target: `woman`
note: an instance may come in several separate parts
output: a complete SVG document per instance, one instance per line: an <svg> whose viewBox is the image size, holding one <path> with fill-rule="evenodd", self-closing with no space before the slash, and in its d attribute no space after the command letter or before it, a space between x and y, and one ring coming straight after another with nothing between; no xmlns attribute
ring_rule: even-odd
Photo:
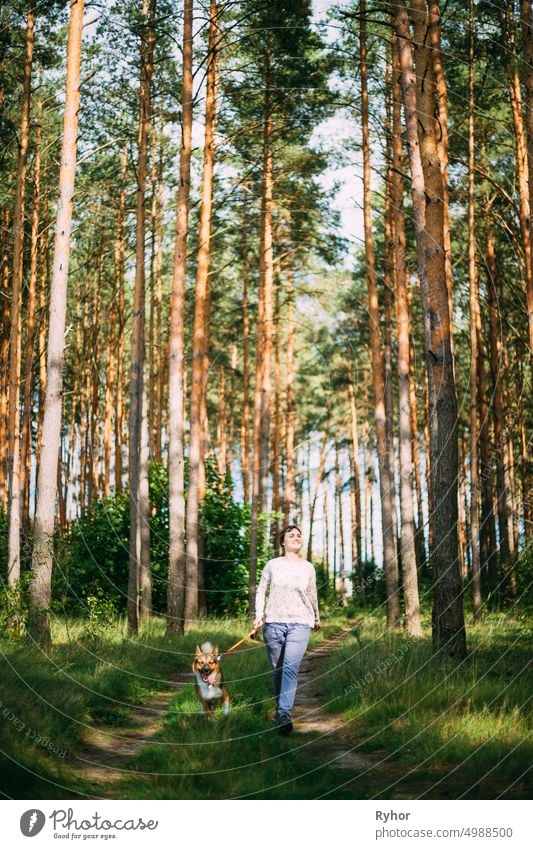
<svg viewBox="0 0 533 849"><path fill-rule="evenodd" d="M282 556L271 560L265 566L256 593L254 632L264 623L263 636L272 670L274 689L277 704L275 723L279 733L286 734L293 730L291 714L296 692L298 671L309 640L310 630L320 630L320 621L316 588L316 577L313 565L298 555L302 545L301 529L295 525L289 525L280 533L280 544L283 552Z"/></svg>

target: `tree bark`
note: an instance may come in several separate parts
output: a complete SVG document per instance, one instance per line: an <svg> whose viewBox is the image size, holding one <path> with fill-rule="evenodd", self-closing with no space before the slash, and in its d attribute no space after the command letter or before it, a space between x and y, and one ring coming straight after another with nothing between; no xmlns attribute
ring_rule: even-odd
<svg viewBox="0 0 533 849"><path fill-rule="evenodd" d="M458 565L457 436L457 405L451 337L449 296L446 280L443 205L443 184L433 116L435 109L435 80L431 52L426 43L429 28L425 0L412 0L411 7L414 21L416 76L413 70L412 51L407 11L402 4L393 4L394 26L398 39L402 86L412 183L412 193L418 270L421 288L424 319L424 340L429 393L429 412L431 487L430 525L431 529L430 556L434 581L433 636L435 648L445 655L463 657L466 652L466 643L461 582Z"/></svg>
<svg viewBox="0 0 533 849"><path fill-rule="evenodd" d="M23 386L23 411L20 470L20 494L22 510L22 523L26 533L30 527L29 505L32 447L32 433L31 426L33 406L34 372L34 355L37 343L36 332L37 272L39 225L41 157L42 123L42 100L38 103L34 158L34 184L31 226L31 237L30 264L26 326L26 345L25 372Z"/></svg>
<svg viewBox="0 0 533 849"><path fill-rule="evenodd" d="M142 418L143 410L145 344L145 277L146 190L151 103L151 88L153 73L153 56L155 37L156 0L143 0L140 58L139 118L137 142L136 240L135 257L135 277L131 343L129 434L130 541L129 546L129 568L127 618L129 631L135 634L138 630L140 611L140 576L149 566L143 559L146 554L143 535L148 524L148 517L142 509L146 502L140 491L146 487L143 478L147 468L141 457L143 438Z"/></svg>
<svg viewBox="0 0 533 849"><path fill-rule="evenodd" d="M33 60L35 15L34 0L28 0L26 24L23 88L22 94L20 132L13 223L14 238L13 243L13 269L11 285L11 322L9 348L8 437L7 475L8 479L8 556L7 579L11 587L20 577L21 482L20 477L20 401L19 397L21 364L21 318L23 267L25 189L27 161L28 156L32 66Z"/></svg>
<svg viewBox="0 0 533 849"><path fill-rule="evenodd" d="M479 288L476 257L475 200L474 166L475 162L474 97L474 23L473 0L469 0L469 97L468 140L469 159L468 174L468 238L470 313L470 517L472 568L472 605L474 622L480 622L482 608L480 578L481 569L480 554L479 469L478 445L479 441L478 406L478 342L481 321L479 307Z"/></svg>
<svg viewBox="0 0 533 849"><path fill-rule="evenodd" d="M186 519L186 549L185 624L195 625L198 615L198 596L199 576L198 525L203 467L203 455L202 444L204 429L203 413L207 376L205 369L207 326L209 320L208 309L208 279L211 254L210 250L215 138L217 81L218 27L218 8L215 0L210 1L210 11L205 123L204 150L201 205L195 295L190 406L189 478Z"/></svg>
<svg viewBox="0 0 533 849"><path fill-rule="evenodd" d="M249 608L253 611L255 604L259 512L266 512L267 504L269 469L269 426L271 399L271 374L273 319L273 252L272 229L273 191L273 166L271 140L272 130L271 97L271 58L268 49L265 59L265 91L263 129L262 201L261 213L258 336L256 367L256 383L254 405L254 436L252 482L252 500L249 565Z"/></svg>
<svg viewBox="0 0 533 849"><path fill-rule="evenodd" d="M249 305L248 294L249 272L248 247L248 190L245 186L243 197L242 244L242 281L243 285L242 306L243 338L243 396L242 419L241 447L242 463L243 488L244 502L248 502L250 498L250 407L249 388L250 376L249 353Z"/></svg>
<svg viewBox="0 0 533 849"><path fill-rule="evenodd" d="M43 422L41 454L37 487L38 492L34 528L30 598L29 632L34 639L46 646L51 640L49 608L51 598L54 516L57 493L57 469L61 434L62 376L64 356L67 285L77 144L81 45L84 5L82 0L73 0L70 10L67 52L66 92L55 238L53 268L50 293L49 330L45 408Z"/></svg>
<svg viewBox="0 0 533 849"><path fill-rule="evenodd" d="M366 275L369 305L369 315L374 406L380 485L383 546L383 557L387 597L387 627L396 627L400 620L394 491L394 480L391 476L390 447L387 443L387 429L385 403L385 385L380 324L374 244L372 229L370 145L369 130L369 115L367 81L366 35L366 1L362 0L359 7L360 33L361 113L363 148L363 184Z"/></svg>
<svg viewBox="0 0 533 849"><path fill-rule="evenodd" d="M529 208L528 231L530 251L529 255L530 267L528 277L527 302L530 352L533 352L533 6L530 0L520 0L520 12L522 31L523 72L525 116L527 136L527 163Z"/></svg>
<svg viewBox="0 0 533 849"><path fill-rule="evenodd" d="M485 264L487 275L487 287L489 330L490 368L492 384L494 439L496 458L496 478L499 547L501 564L504 574L509 569L514 558L514 541L512 523L513 512L509 471L509 444L506 431L502 375L503 369L502 342L499 333L499 317L498 302L501 296L498 278L496 257L491 218L490 203L486 200L484 212L485 224ZM498 581L497 572L492 572L491 585L494 591Z"/></svg>
<svg viewBox="0 0 533 849"><path fill-rule="evenodd" d="M400 498L401 520L401 557L405 611L404 618L404 630L407 635L422 636L415 543L413 488L411 388L410 347L410 316L407 289L407 277L405 263L405 229L402 138L401 127L401 93L399 60L397 49L397 40L393 38L393 78L392 165L390 169L391 201L393 212L393 258L398 348L399 423L400 439Z"/></svg>

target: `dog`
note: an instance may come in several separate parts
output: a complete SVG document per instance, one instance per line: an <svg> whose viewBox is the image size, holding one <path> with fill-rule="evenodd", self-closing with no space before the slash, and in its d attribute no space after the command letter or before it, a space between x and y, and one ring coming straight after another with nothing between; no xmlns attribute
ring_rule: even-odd
<svg viewBox="0 0 533 849"><path fill-rule="evenodd" d="M192 668L196 678L195 689L202 705L202 710L204 714L212 715L218 705L222 704L224 716L228 715L230 703L230 698L226 688L220 664L217 645L213 646L210 642L205 642L200 646L196 646L195 658Z"/></svg>

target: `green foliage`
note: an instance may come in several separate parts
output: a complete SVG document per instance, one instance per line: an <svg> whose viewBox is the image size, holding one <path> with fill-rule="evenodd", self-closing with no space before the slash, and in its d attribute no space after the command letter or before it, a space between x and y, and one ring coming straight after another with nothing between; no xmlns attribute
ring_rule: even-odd
<svg viewBox="0 0 533 849"><path fill-rule="evenodd" d="M95 636L102 623L117 611L124 611L126 606L129 560L129 493L123 491L113 498L105 498L95 501L89 512L73 523L58 549L58 563L54 571L54 607L75 613L89 613L89 634ZM210 614L223 615L243 613L247 609L250 508L234 501L230 481L221 477L213 464L208 462L206 469L206 492L202 510L202 518L207 606ZM169 537L168 494L168 472L162 464L152 463L149 471L150 523L150 561L153 585L153 608L155 612L164 613L166 602ZM262 516L259 569L270 555L265 544L264 520Z"/></svg>
<svg viewBox="0 0 533 849"><path fill-rule="evenodd" d="M230 480L219 475L213 463L208 463L206 467L206 491L202 509L202 530L204 538L204 550L205 582L208 611L216 615L244 613L247 609L248 581L248 567L247 563L250 520L250 506L236 503L233 498Z"/></svg>

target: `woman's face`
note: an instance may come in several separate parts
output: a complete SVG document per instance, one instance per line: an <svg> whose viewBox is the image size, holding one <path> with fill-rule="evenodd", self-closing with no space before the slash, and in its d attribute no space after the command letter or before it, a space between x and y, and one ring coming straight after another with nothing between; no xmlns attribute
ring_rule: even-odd
<svg viewBox="0 0 533 849"><path fill-rule="evenodd" d="M294 528L285 533L283 541L284 549L285 553L297 553L302 548L302 536L300 530L296 528Z"/></svg>

